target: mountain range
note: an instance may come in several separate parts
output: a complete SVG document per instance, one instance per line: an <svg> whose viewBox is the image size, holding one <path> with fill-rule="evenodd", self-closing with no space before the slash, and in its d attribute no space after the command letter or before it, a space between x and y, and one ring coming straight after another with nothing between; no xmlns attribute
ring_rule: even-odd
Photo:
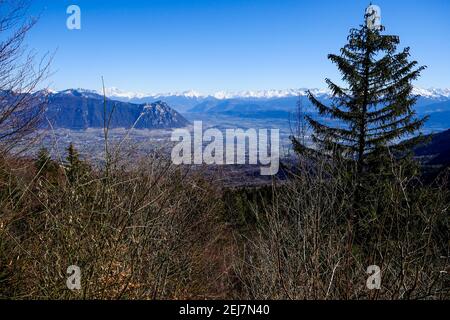
<svg viewBox="0 0 450 320"><path fill-rule="evenodd" d="M183 116L173 109L165 102L159 100L153 102L138 104L118 101L108 98L105 103L104 97L92 91L77 89L69 89L59 92L50 92L46 94L47 103L45 113L54 128L80 129L93 128L103 128L106 122L110 128L156 129L175 128L183 127L190 124ZM105 115L105 105L106 107L106 118Z"/></svg>
<svg viewBox="0 0 450 320"><path fill-rule="evenodd" d="M245 118L253 118L260 119L267 118L288 119L296 109L297 102L300 101L303 106L304 112L315 113L307 97L307 89L267 90L261 91L219 92L208 95L204 95L192 90L179 93L153 94L149 95L124 92L116 88L106 89L106 94L111 98L126 102L143 103L163 100L181 113L198 113L219 114ZM422 116L429 115L428 127L445 129L450 127L450 89L424 89L415 87L412 93L419 97L415 107L418 114ZM321 101L328 104L331 102L331 95L328 90L320 89L309 90Z"/></svg>
<svg viewBox="0 0 450 320"><path fill-rule="evenodd" d="M197 99L213 98L221 100L227 99L246 98L255 99L253 98L262 99L282 98L302 96L306 95L309 90L315 95L330 95L330 91L327 89L310 89L306 88L277 90L278 89L250 91L252 90L233 92L221 91L211 94L203 94L193 90L170 93L147 94L123 91L115 87L106 89L106 95L110 97L129 100L151 98L171 97L174 96L189 98L199 98ZM425 89L417 87L414 87L413 94L430 98L440 98L438 97L450 98L450 89L443 89L435 88Z"/></svg>
<svg viewBox="0 0 450 320"><path fill-rule="evenodd" d="M111 122L111 127L130 127L134 125L137 128L169 128L186 126L189 122L179 113L190 114L192 119L196 114L223 115L246 119L288 119L296 110L296 105L300 100L304 112L314 114L315 110L311 105L307 96L307 89L268 90L264 91L220 92L210 95L203 95L194 91L149 95L124 92L116 88L106 89L107 101L107 112L112 111L112 106L116 105ZM55 126L69 128L103 127L103 96L96 91L81 89L70 89L62 91L49 93L48 117L55 120ZM426 89L414 88L414 94L419 96L415 109L420 116L430 116L427 125L428 131L441 131L450 128L450 89ZM310 90L318 99L327 104L331 103L331 96L328 91L319 89Z"/></svg>

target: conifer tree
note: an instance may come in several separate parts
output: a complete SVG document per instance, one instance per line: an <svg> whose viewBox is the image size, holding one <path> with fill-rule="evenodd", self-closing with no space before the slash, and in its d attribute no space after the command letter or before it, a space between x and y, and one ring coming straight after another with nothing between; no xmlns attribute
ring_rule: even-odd
<svg viewBox="0 0 450 320"><path fill-rule="evenodd" d="M399 140L416 132L424 123L426 119L417 117L412 108L418 98L412 94L413 90L412 82L418 78L425 67L418 67L417 61L409 61L410 53L410 47L397 52L397 47L400 42L398 36L384 35L384 27L374 28L368 23L357 29L352 29L348 37L348 42L341 50L340 55L331 54L327 57L336 65L342 75L342 79L345 84L344 88L326 78L326 82L332 94L332 102L329 106L320 101L310 92L308 93L310 101L317 109L320 115L337 120L338 125L328 125L310 116L305 116L313 130L312 140L319 147L313 150L308 148L292 137L294 146L297 151L317 154L338 155L351 160L355 163L358 174L370 169L370 165L380 152L386 151L387 146L393 153L404 151L416 142L398 144Z"/></svg>
<svg viewBox="0 0 450 320"><path fill-rule="evenodd" d="M41 170L45 170L44 167L46 167L49 162L50 164L51 159L48 150L44 147L38 150L37 158L35 162L35 166L38 171Z"/></svg>
<svg viewBox="0 0 450 320"><path fill-rule="evenodd" d="M65 168L67 177L70 183L72 184L79 180L79 179L85 175L86 171L86 167L82 161L80 159L79 155L77 151L72 143L71 142L67 150L66 164Z"/></svg>
<svg viewBox="0 0 450 320"><path fill-rule="evenodd" d="M50 174L51 175L56 175L57 171L58 171L57 164L52 160L48 150L47 148L43 147L38 151L37 158L35 162L35 167L38 172L42 175Z"/></svg>

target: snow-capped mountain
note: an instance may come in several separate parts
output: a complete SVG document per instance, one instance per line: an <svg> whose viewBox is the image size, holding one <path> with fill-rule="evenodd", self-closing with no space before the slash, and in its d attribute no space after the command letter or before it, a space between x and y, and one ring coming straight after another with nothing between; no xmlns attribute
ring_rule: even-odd
<svg viewBox="0 0 450 320"><path fill-rule="evenodd" d="M275 89L266 90L244 91L231 92L227 91L219 91L212 94L202 94L197 91L191 90L180 92L175 92L152 94L148 94L122 91L117 88L114 87L106 89L106 95L111 98L119 98L132 100L135 99L145 99L143 98L157 99L165 97L178 97L202 99L213 98L220 100L233 99L271 99L302 96L306 96L308 90L312 92L314 95L321 96L330 95L330 91L327 89L309 89L305 88L295 89L285 89L281 90ZM450 88L442 89L435 88L425 89L417 87L414 87L413 94L428 98L450 98Z"/></svg>
<svg viewBox="0 0 450 320"><path fill-rule="evenodd" d="M170 96L182 97L191 98L201 98L205 96L193 90L184 91L182 92L166 93L150 94L152 93L147 94L138 92L131 92L123 91L115 87L107 88L106 87L105 92L107 97L114 98L128 99L128 100L148 98L158 98Z"/></svg>
<svg viewBox="0 0 450 320"><path fill-rule="evenodd" d="M221 91L211 94L203 94L193 90L179 92L156 94L148 94L123 91L114 87L105 89L107 98L121 102L142 105L159 101L163 101L179 112L184 113L223 113L246 117L267 117L271 116L284 117L293 111L299 98L307 109L311 107L307 96L308 90L321 100L329 104L331 95L330 91L325 89L308 89L304 88L296 89L248 91L229 92ZM412 93L419 96L416 106L418 112L425 114L449 109L446 105L450 105L450 89L426 89L415 87ZM55 96L76 97L97 100L103 100L103 93L99 91L82 89L70 89L51 94Z"/></svg>
<svg viewBox="0 0 450 320"><path fill-rule="evenodd" d="M291 89L250 90L233 92L231 91L219 91L212 94L203 94L194 90L189 90L180 92L154 93L145 93L128 91L124 91L116 87L105 88L106 96L111 99L128 102L135 102L138 100L146 100L150 101L168 97L174 97L201 100L211 98L219 100L236 99L273 99L293 97L306 96L308 90L312 92L315 96L329 96L331 92L327 89L310 89L305 88ZM441 99L450 99L450 88L432 88L426 89L418 87L414 87L413 94L424 98ZM103 90L92 90L80 89L69 89L61 91L47 90L53 94L69 95L80 94L85 97L103 97Z"/></svg>
<svg viewBox="0 0 450 320"><path fill-rule="evenodd" d="M139 99L148 96L148 95L142 93L130 92L123 91L115 87L110 87L112 88L105 88L105 92L107 97L114 98L123 98L131 100L132 99Z"/></svg>
<svg viewBox="0 0 450 320"><path fill-rule="evenodd" d="M97 91L93 90L84 89L78 88L80 89L68 89L61 91L57 92L53 90L48 90L47 93L54 96L61 97L78 97L82 98L99 99L103 99L103 96L98 93Z"/></svg>
<svg viewBox="0 0 450 320"><path fill-rule="evenodd" d="M206 96L196 91L192 90L187 90L189 91L177 92L172 93L158 94L152 96L155 97L166 97L171 96L176 97L195 98L205 98Z"/></svg>
<svg viewBox="0 0 450 320"><path fill-rule="evenodd" d="M105 90L107 96L111 98L128 99L128 100L149 98L150 99L157 99L167 97L180 97L198 99L202 99L213 98L218 100L235 99L269 99L290 97L299 96L306 96L308 90L317 95L324 95L329 94L329 91L324 89L308 89L304 88L300 89L286 89L282 90L270 89L272 90L242 91L233 92L225 91L219 91L212 94L202 94L195 90L191 90L180 92L175 92L152 94L148 94L131 92L121 91L120 89L113 87Z"/></svg>
<svg viewBox="0 0 450 320"><path fill-rule="evenodd" d="M219 100L232 99L271 99L291 97L306 96L308 91L309 90L314 94L320 96L329 94L329 90L322 89L307 89L304 88L300 89L292 89L278 90L274 89L270 90L248 91L244 91L232 92L221 91L217 92L211 96Z"/></svg>
<svg viewBox="0 0 450 320"><path fill-rule="evenodd" d="M413 94L426 98L450 98L450 88L442 89L435 88L425 89L417 87L414 87L413 92Z"/></svg>

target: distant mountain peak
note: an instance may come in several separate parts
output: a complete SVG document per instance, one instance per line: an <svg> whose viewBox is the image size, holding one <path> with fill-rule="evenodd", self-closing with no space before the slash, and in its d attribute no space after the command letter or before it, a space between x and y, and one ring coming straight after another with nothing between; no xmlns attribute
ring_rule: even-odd
<svg viewBox="0 0 450 320"><path fill-rule="evenodd" d="M308 90L317 95L328 95L330 90L322 89L310 89L302 88L300 89L289 89L279 90L275 89L267 90L247 91L229 92L224 91L220 91L211 96L219 100L230 99L244 98L251 99L267 99L282 98L300 96L306 96L308 91Z"/></svg>
<svg viewBox="0 0 450 320"><path fill-rule="evenodd" d="M129 92L123 91L116 87L112 87L110 88L105 88L105 90L106 96L111 97L121 98L134 99L136 98L139 99L150 95L142 93L136 92Z"/></svg>
<svg viewBox="0 0 450 320"><path fill-rule="evenodd" d="M67 89L62 91L56 92L50 92L50 94L53 94L58 96L79 97L95 99L103 99L103 95L94 90L83 89L81 88L76 89L70 88L72 89Z"/></svg>
<svg viewBox="0 0 450 320"><path fill-rule="evenodd" d="M117 88L114 87L106 89L106 95L111 98L134 99L150 98L157 99L167 97L179 97L203 99L208 98L214 98L220 100L239 98L269 99L274 98L279 98L297 96L301 95L305 96L309 90L318 95L329 94L329 91L324 89L292 89L278 90L274 89L268 90L260 90L250 91L252 90L234 92L228 91L219 91L212 94L203 94L194 90L190 90L179 92L173 92L153 94L148 94L128 92L122 91Z"/></svg>
<svg viewBox="0 0 450 320"><path fill-rule="evenodd" d="M314 95L321 96L331 95L331 92L327 89L320 89L316 88L310 89L305 88L293 89L278 89L260 90L228 91L219 91L212 94L203 94L194 90L190 90L179 92L175 92L152 94L148 94L122 91L117 88L114 87L106 89L106 95L111 98L118 98L131 100L147 98L158 99L166 97L181 97L193 99L199 99L214 98L219 100L236 99L271 99L301 96L306 96L308 91L311 91ZM450 98L450 89L439 89L435 88L425 89L418 87L414 87L413 94L428 98Z"/></svg>
<svg viewBox="0 0 450 320"><path fill-rule="evenodd" d="M425 89L417 87L413 87L413 94L423 97L432 98L438 98L442 97L446 98L450 98L450 88L446 88L442 89L438 88L433 88Z"/></svg>
<svg viewBox="0 0 450 320"><path fill-rule="evenodd" d="M178 128L190 124L185 118L173 109L165 102L159 101L149 104L138 104L127 102L116 101L108 98L106 102L106 107L103 100L103 96L92 90L78 89L68 89L56 93L48 95L48 101L46 109L46 115L56 128L78 129L95 128L100 128L104 126L104 110L105 106L111 115L110 128L119 128L156 129Z"/></svg>

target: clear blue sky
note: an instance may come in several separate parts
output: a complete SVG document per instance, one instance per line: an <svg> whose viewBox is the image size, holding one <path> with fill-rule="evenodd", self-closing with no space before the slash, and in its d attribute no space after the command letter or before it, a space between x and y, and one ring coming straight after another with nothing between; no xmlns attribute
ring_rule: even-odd
<svg viewBox="0 0 450 320"><path fill-rule="evenodd" d="M338 53L340 48L345 44L349 29L363 23L364 8L369 4L368 0L194 0L70 0L35 0L32 9L32 13L41 13L41 20L28 39L29 46L42 53L57 50L53 66L55 73L51 80L51 86L56 89L76 87L98 89L101 85L101 76L105 77L106 85L130 91L151 92L181 91L191 89L206 93L222 90L240 90L277 89L307 87L324 88L324 78L340 79L335 67L326 59L327 53ZM389 33L400 35L403 46L411 46L413 58L429 67L417 85L424 87L450 87L450 0L380 0L373 2L381 7L383 23ZM66 9L71 4L78 4L82 11L82 30L69 31L66 27Z"/></svg>

